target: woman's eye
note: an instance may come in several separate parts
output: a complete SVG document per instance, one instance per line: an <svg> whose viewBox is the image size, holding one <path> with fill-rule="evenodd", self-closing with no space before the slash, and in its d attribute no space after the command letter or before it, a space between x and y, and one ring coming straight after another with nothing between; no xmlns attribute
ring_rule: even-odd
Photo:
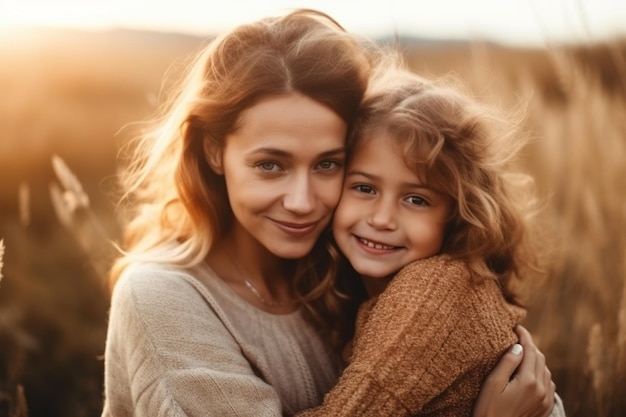
<svg viewBox="0 0 626 417"><path fill-rule="evenodd" d="M279 166L276 162L269 161L265 161L257 164L257 167L263 170L264 171L272 172L278 170Z"/></svg>
<svg viewBox="0 0 626 417"><path fill-rule="evenodd" d="M359 192L364 193L370 194L374 194L375 192L374 188L368 185L360 184L355 186L352 188Z"/></svg>
<svg viewBox="0 0 626 417"><path fill-rule="evenodd" d="M409 196L404 200L413 205L420 206L425 206L429 205L428 201L425 199L419 196Z"/></svg>
<svg viewBox="0 0 626 417"><path fill-rule="evenodd" d="M340 165L337 161L333 160L325 160L318 163L318 168L325 171L333 170L340 167Z"/></svg>

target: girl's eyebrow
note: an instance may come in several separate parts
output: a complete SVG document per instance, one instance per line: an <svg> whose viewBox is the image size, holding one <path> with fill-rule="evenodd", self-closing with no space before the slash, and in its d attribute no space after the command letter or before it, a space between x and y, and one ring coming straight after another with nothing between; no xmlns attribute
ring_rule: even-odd
<svg viewBox="0 0 626 417"><path fill-rule="evenodd" d="M367 178L372 180L376 180L380 178L379 177L375 175L359 170L356 170L352 169L352 170L347 171L345 175L346 177L349 176L359 175Z"/></svg>
<svg viewBox="0 0 626 417"><path fill-rule="evenodd" d="M354 176L362 176L372 181L380 181L381 177L364 171L358 170L350 170L346 172L345 177ZM434 191L437 192L433 188L428 185L423 183L404 182L400 185L406 188L419 189Z"/></svg>
<svg viewBox="0 0 626 417"><path fill-rule="evenodd" d="M291 155L291 153L284 150L275 148L264 147L260 148L254 150L249 153L249 155L261 154L287 157ZM345 147L340 147L335 149L334 149L323 152L317 156L322 157L327 157L332 156L343 155L347 152Z"/></svg>

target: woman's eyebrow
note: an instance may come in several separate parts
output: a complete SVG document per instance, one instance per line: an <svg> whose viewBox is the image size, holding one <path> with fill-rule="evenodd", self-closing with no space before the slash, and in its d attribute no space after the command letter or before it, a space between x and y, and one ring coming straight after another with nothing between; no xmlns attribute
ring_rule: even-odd
<svg viewBox="0 0 626 417"><path fill-rule="evenodd" d="M259 154L263 154L277 156L290 156L291 153L282 149L277 148L265 147L255 149L249 153L250 155ZM319 154L319 157L326 157L331 156L342 155L346 153L345 147L340 147L334 149L323 152Z"/></svg>
<svg viewBox="0 0 626 417"><path fill-rule="evenodd" d="M323 152L319 155L322 157L331 156L342 155L346 153L346 148L342 146L338 148Z"/></svg>

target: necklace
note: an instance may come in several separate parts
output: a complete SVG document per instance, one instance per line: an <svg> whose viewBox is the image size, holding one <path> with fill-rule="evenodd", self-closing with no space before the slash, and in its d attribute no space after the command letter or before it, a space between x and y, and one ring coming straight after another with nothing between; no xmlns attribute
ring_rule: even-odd
<svg viewBox="0 0 626 417"><path fill-rule="evenodd" d="M257 298L262 304L268 307L283 307L295 305L299 302L295 300L281 301L274 301L268 300L263 297L255 286L247 279L246 275L235 261L233 256L228 250L228 255L230 261L237 271L242 277L245 285Z"/></svg>
<svg viewBox="0 0 626 417"><path fill-rule="evenodd" d="M244 277L244 283L249 290L258 298L261 303L269 307L288 306L294 305L298 302L294 300L282 301L270 301L265 299L259 292L256 288L248 279Z"/></svg>

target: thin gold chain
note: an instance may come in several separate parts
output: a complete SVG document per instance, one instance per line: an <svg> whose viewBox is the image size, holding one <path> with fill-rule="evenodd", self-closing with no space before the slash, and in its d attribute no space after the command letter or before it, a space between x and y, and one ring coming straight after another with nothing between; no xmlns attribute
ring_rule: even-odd
<svg viewBox="0 0 626 417"><path fill-rule="evenodd" d="M255 286L247 279L246 275L235 261L234 257L230 251L227 251L230 261L242 277L245 285L258 299L262 304L271 307L278 307L291 306L297 304L297 301L293 300L285 301L272 301L268 300L263 297Z"/></svg>

